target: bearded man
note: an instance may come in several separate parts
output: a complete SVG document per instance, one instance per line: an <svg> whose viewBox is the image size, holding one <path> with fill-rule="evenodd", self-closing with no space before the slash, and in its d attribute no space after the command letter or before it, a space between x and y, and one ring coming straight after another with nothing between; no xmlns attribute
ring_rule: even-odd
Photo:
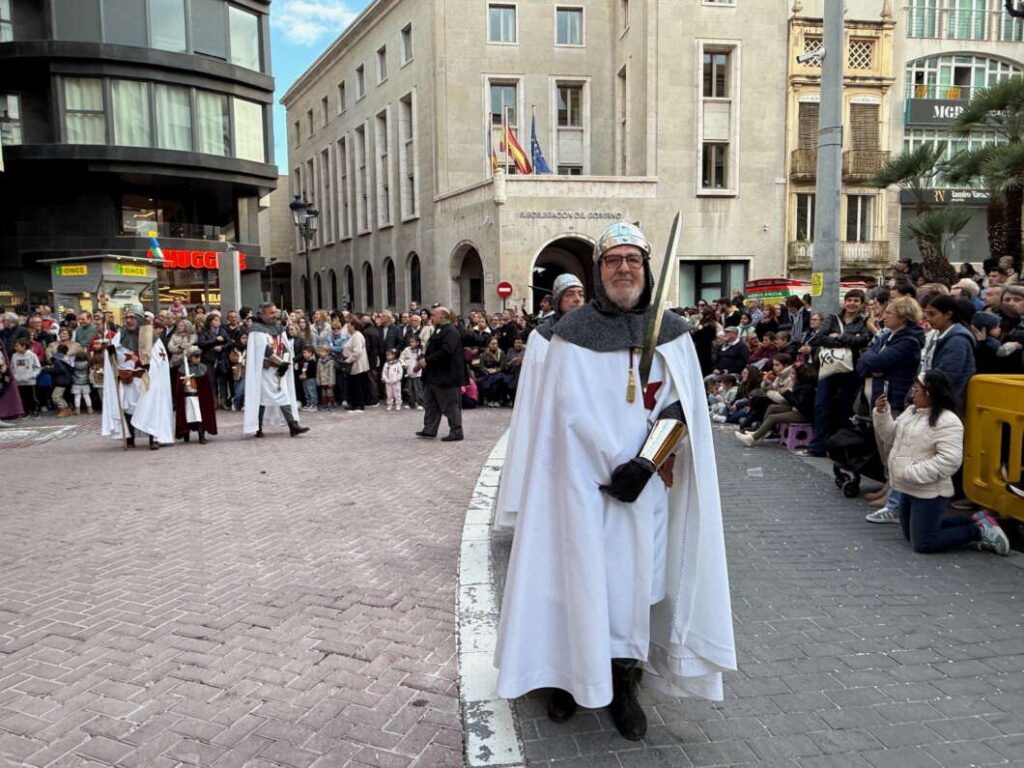
<svg viewBox="0 0 1024 768"><path fill-rule="evenodd" d="M295 437L309 431L309 427L300 426L298 419L298 407L295 394L295 376L291 374L294 360L294 348L278 319L278 309L272 301L260 305L259 316L253 323L248 333L246 359L243 432L262 439L265 417L269 426L282 420L287 423L290 435Z"/></svg>
<svg viewBox="0 0 1024 768"><path fill-rule="evenodd" d="M617 729L627 739L640 740L646 732L646 718L635 694L642 675L663 693L722 699L721 673L736 666L719 496L711 432L699 364L683 318L665 313L647 383L641 381L639 368L653 293L649 243L636 226L620 221L607 228L598 239L593 299L555 323L539 387L544 393L529 415L531 436L500 620L496 657L499 696L513 698L540 687L549 689L548 716L558 722L572 717L578 704L591 708L609 705Z"/></svg>

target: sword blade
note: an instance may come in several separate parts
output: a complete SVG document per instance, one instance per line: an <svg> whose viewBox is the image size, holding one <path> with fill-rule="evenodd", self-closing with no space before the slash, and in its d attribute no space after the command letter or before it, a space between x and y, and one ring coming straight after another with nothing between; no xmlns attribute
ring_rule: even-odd
<svg viewBox="0 0 1024 768"><path fill-rule="evenodd" d="M668 299L671 285L678 268L675 261L681 227L681 212L677 212L673 220L658 282L656 283L651 313L649 315L645 331L644 344L639 365L639 373L643 389L647 387L665 309L665 303Z"/></svg>

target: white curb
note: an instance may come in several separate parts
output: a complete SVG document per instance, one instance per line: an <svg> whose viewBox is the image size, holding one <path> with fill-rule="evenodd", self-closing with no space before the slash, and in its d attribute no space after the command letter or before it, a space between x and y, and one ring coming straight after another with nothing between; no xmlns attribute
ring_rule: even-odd
<svg viewBox="0 0 1024 768"><path fill-rule="evenodd" d="M493 665L499 610L490 557L490 533L507 441L507 431L497 442L481 471L466 514L461 546L458 599L460 699L465 739L465 765L474 768L525 768L523 749L510 702L497 696L497 671Z"/></svg>

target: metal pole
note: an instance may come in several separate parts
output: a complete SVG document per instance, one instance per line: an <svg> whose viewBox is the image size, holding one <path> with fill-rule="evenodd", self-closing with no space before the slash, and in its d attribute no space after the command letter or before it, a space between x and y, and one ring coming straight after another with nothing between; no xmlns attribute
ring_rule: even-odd
<svg viewBox="0 0 1024 768"><path fill-rule="evenodd" d="M843 133L842 116L843 73L845 61L844 30L844 0L825 0L823 38L824 50L820 96L819 131L816 181L813 271L822 277L822 292L814 301L815 308L827 312L837 312L839 308L840 254L840 225Z"/></svg>
<svg viewBox="0 0 1024 768"><path fill-rule="evenodd" d="M305 248L306 282L304 300L305 305L303 309L307 312L311 311L311 298L312 294L310 262L310 245L311 237L305 225L302 225L302 232Z"/></svg>

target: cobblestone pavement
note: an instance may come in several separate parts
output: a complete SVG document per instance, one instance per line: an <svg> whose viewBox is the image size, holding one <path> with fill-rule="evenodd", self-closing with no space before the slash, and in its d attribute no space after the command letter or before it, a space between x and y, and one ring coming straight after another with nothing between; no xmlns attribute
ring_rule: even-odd
<svg viewBox="0 0 1024 768"><path fill-rule="evenodd" d="M935 555L912 555L895 526L865 523L866 503L843 498L826 474L771 444L743 449L725 429L716 432L740 670L727 676L725 702L670 699L642 692L650 726L645 742L631 743L618 736L605 711L582 711L565 725L548 721L540 698L530 697L517 704L529 764L551 768L623 768L730 765L806 768L929 768L977 765L1024 765L1024 556L1015 552L1009 559L972 551Z"/></svg>
<svg viewBox="0 0 1024 768"><path fill-rule="evenodd" d="M9 499L0 514L0 766L117 766L128 768L316 766L453 766L462 763L455 646L455 590L460 537L467 503L483 461L507 423L508 410L479 410L466 414L466 442L451 444L416 439L421 413L376 410L363 414L302 414L314 431L294 441L280 430L263 440L241 439L239 414L221 414L222 433L208 444L124 453L117 443L77 429L45 442L39 435L50 425L28 426L31 445L4 452Z"/></svg>

